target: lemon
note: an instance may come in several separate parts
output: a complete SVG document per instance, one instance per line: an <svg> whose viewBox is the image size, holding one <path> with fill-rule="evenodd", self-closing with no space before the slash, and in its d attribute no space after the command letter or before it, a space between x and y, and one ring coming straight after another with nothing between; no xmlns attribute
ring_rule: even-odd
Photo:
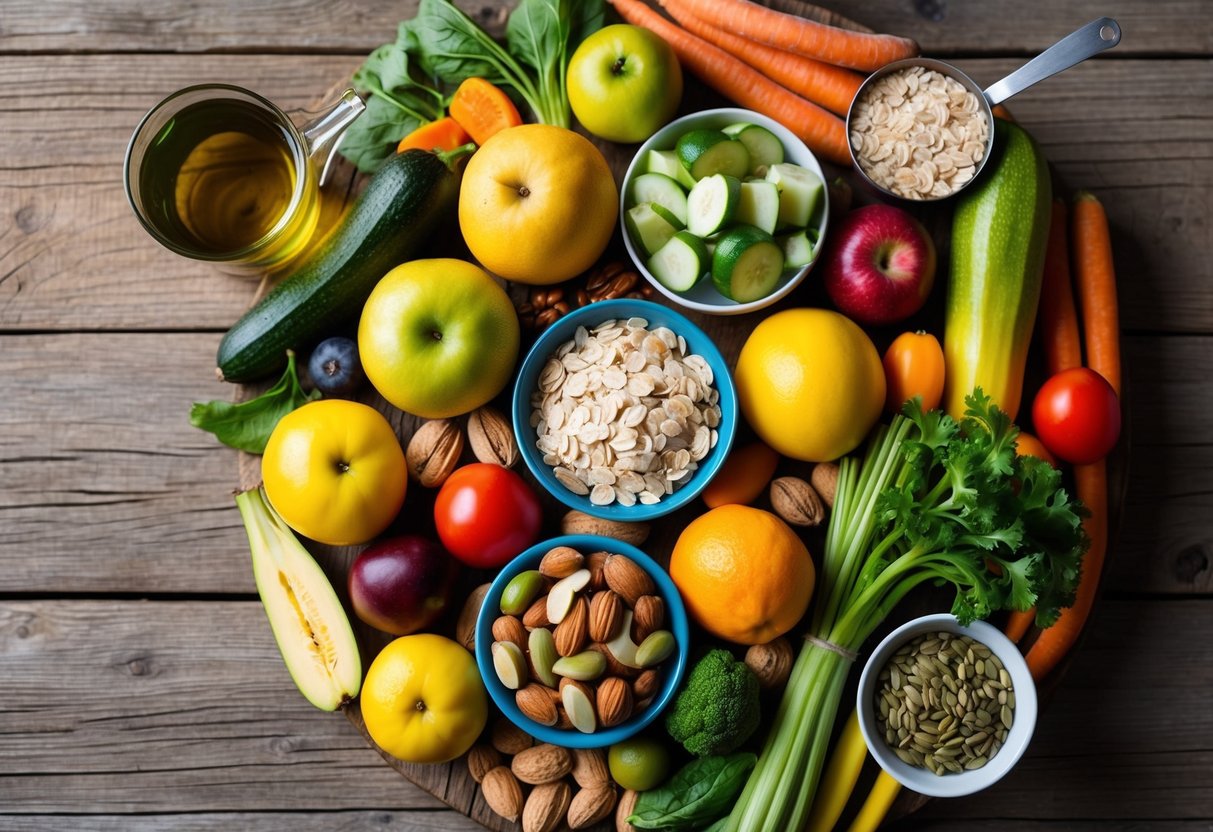
<svg viewBox="0 0 1213 832"><path fill-rule="evenodd" d="M863 440L880 415L885 397L885 381L881 361L873 343L856 323L840 314L829 310L804 308L785 310L764 320L754 329L741 350L734 374L742 414L760 437L780 454L808 462L834 460L854 450Z"/></svg>

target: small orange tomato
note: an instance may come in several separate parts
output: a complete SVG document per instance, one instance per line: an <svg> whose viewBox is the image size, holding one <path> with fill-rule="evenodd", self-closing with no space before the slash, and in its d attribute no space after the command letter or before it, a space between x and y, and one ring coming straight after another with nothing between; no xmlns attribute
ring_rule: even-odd
<svg viewBox="0 0 1213 832"><path fill-rule="evenodd" d="M1021 456L1034 456L1047 462L1056 468L1057 464L1056 458L1050 453L1041 441L1032 435L1021 431L1017 440L1016 453Z"/></svg>
<svg viewBox="0 0 1213 832"><path fill-rule="evenodd" d="M903 333L894 340L884 355L883 360L887 391L886 408L890 413L898 413L906 401L915 396L921 396L923 411L937 408L942 398L945 376L943 351L936 337L923 331Z"/></svg>

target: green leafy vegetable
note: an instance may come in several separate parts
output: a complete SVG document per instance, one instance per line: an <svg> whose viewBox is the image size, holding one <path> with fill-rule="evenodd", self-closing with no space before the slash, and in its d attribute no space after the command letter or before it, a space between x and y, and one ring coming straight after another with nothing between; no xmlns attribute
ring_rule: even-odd
<svg viewBox="0 0 1213 832"><path fill-rule="evenodd" d="M272 388L256 398L239 403L218 400L192 405L189 418L191 425L215 435L218 440L229 447L255 454L262 454L270 434L282 416L319 397L321 392L305 393L300 385L296 369L294 352L288 350L288 365L280 380Z"/></svg>
<svg viewBox="0 0 1213 832"><path fill-rule="evenodd" d="M682 768L661 787L643 792L638 797L633 814L626 820L638 829L679 831L698 828L712 823L725 814L741 789L747 774L755 765L756 757L751 753L745 752L724 756L710 756L693 761Z"/></svg>
<svg viewBox="0 0 1213 832"><path fill-rule="evenodd" d="M1074 598L1087 539L1080 524L1084 509L1063 489L1059 470L1034 457L1016 456L1018 427L978 389L966 399L967 411L959 423L940 411L922 412L916 399L889 426L876 429L862 461L854 456L842 459L811 629L814 637L856 651L899 601L926 580L956 588L952 611L963 625L1002 609L1025 610L1036 604L1038 625L1048 627ZM850 663L837 652L807 641L799 654L759 761L724 828L733 832L777 832L802 828L812 802Z"/></svg>

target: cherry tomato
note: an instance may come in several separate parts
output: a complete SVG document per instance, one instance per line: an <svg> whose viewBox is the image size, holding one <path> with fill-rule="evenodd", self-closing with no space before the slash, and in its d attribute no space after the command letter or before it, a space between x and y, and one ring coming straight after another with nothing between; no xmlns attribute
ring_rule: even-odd
<svg viewBox="0 0 1213 832"><path fill-rule="evenodd" d="M1058 467L1056 459L1048 450L1041 441L1031 434L1021 431L1017 440L1016 452L1020 456L1034 456L1047 462L1054 467Z"/></svg>
<svg viewBox="0 0 1213 832"><path fill-rule="evenodd" d="M465 563L476 568L493 568L501 566L530 546L538 537L542 520L541 506L535 494L518 474L499 465L488 463L474 463L459 468L445 481L436 498L434 514L438 534L447 551Z"/></svg>
<svg viewBox="0 0 1213 832"><path fill-rule="evenodd" d="M1115 445L1120 433L1121 417L1119 400L1110 384L1099 374L1087 368L1074 368L1055 374L1043 384L1033 403L1033 422L1038 436L1048 450L1060 459L1077 464L1087 464L1103 458Z"/></svg>
<svg viewBox="0 0 1213 832"><path fill-rule="evenodd" d="M886 409L892 413L898 413L907 400L917 395L922 398L922 409L926 411L939 407L943 392L945 376L943 351L937 339L933 335L920 331L903 333L894 340L883 357L883 365L886 379Z"/></svg>

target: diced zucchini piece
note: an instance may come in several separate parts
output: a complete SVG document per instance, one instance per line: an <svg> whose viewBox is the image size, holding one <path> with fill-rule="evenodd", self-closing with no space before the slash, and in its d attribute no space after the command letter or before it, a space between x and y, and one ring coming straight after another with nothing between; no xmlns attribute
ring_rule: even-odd
<svg viewBox="0 0 1213 832"><path fill-rule="evenodd" d="M765 297L773 291L783 273L784 263L784 252L769 233L750 225L738 225L720 236L712 257L712 276L715 287L724 296L740 303L750 302Z"/></svg>
<svg viewBox="0 0 1213 832"><path fill-rule="evenodd" d="M815 173L797 165L786 163L778 163L770 166L766 176L767 180L776 184L780 193L779 221L781 225L803 228L808 225L821 198L824 188L824 183Z"/></svg>
<svg viewBox="0 0 1213 832"><path fill-rule="evenodd" d="M778 187L772 182L759 180L741 183L739 200L735 217L735 221L755 226L769 233L774 232L778 222L780 203Z"/></svg>
<svg viewBox="0 0 1213 832"><path fill-rule="evenodd" d="M655 173L645 173L636 177L632 184L632 199L635 204L656 203L665 208L677 218L680 226L685 226L687 217L687 194L675 180L663 174Z"/></svg>
<svg viewBox="0 0 1213 832"><path fill-rule="evenodd" d="M800 269L813 261L817 239L817 231L801 230L775 239L783 247L785 258L785 264L786 268Z"/></svg>
<svg viewBox="0 0 1213 832"><path fill-rule="evenodd" d="M656 210L657 206L651 203L643 203L628 210L625 216L626 230L632 242L644 251L645 256L650 256L664 246L680 227L661 213L664 209Z"/></svg>
<svg viewBox="0 0 1213 832"><path fill-rule="evenodd" d="M700 237L705 237L722 228L734 218L740 198L741 184L737 178L723 174L714 174L699 180L688 196L687 230Z"/></svg>
<svg viewBox="0 0 1213 832"><path fill-rule="evenodd" d="M687 170L678 159L676 151L672 150L649 150L646 158L644 173L661 173L674 179L687 190L694 186L695 181Z"/></svg>
<svg viewBox="0 0 1213 832"><path fill-rule="evenodd" d="M743 143L731 139L721 131L702 129L688 132L678 139L676 150L680 162L697 181L714 174L722 173L739 179L746 175L750 167L749 151Z"/></svg>
<svg viewBox="0 0 1213 832"><path fill-rule="evenodd" d="M778 137L768 129L759 125L741 122L730 125L723 129L724 133L745 144L750 154L750 174L766 171L770 166L784 161L784 148Z"/></svg>
<svg viewBox="0 0 1213 832"><path fill-rule="evenodd" d="M648 269L660 283L673 291L682 292L690 290L708 270L709 255L703 240L687 231L679 231L658 251L648 261Z"/></svg>

